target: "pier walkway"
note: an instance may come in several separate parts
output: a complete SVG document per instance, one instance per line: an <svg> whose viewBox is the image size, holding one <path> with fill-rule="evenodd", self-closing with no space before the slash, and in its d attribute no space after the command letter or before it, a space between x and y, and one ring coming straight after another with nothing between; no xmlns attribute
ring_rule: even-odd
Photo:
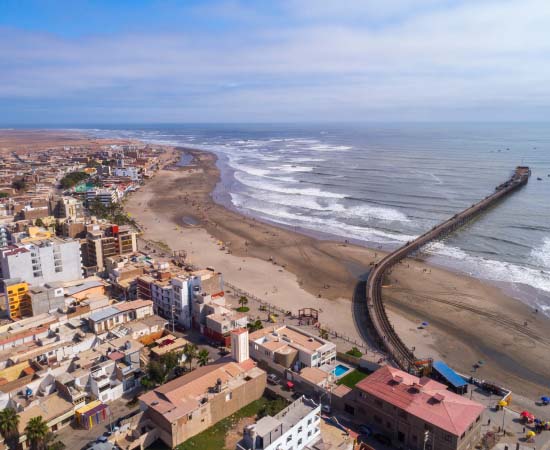
<svg viewBox="0 0 550 450"><path fill-rule="evenodd" d="M519 166L509 180L496 187L495 191L490 195L413 240L386 256L372 267L365 284L367 312L370 327L373 332L377 344L384 349L400 368L408 372L418 374L426 362L417 360L414 354L402 341L391 325L385 310L382 297L382 286L385 274L394 265L432 241L439 239L456 230L482 213L502 199L527 183L531 173L529 167Z"/></svg>

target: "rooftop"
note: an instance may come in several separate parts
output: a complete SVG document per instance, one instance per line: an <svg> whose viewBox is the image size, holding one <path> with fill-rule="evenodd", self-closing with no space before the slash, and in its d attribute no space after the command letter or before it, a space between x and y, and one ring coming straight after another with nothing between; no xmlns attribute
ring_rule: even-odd
<svg viewBox="0 0 550 450"><path fill-rule="evenodd" d="M468 428L481 415L485 408L483 405L449 391L446 386L426 377L419 378L398 369L388 366L384 366L357 384L356 388L387 402L400 409L456 436L461 436Z"/></svg>

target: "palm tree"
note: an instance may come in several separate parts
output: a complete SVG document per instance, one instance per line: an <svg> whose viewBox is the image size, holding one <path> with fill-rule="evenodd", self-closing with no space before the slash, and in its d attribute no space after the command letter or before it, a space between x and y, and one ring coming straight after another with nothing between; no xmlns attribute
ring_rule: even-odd
<svg viewBox="0 0 550 450"><path fill-rule="evenodd" d="M47 436L49 432L49 428L47 424L43 419L42 416L36 416L38 417L31 418L25 428L25 434L30 443L30 448L33 450L43 450L45 446L45 441Z"/></svg>
<svg viewBox="0 0 550 450"><path fill-rule="evenodd" d="M240 308L242 309L246 308L245 307L248 303L248 298L245 296L241 296L239 299Z"/></svg>
<svg viewBox="0 0 550 450"><path fill-rule="evenodd" d="M6 408L0 412L0 433L4 438L9 448L16 448L17 446L19 436L18 429L20 418L16 411L12 408Z"/></svg>
<svg viewBox="0 0 550 450"><path fill-rule="evenodd" d="M184 348L184 353L186 356L186 361L189 365L189 369L191 369L192 365L192 361L197 357L197 346L193 344L186 344Z"/></svg>
<svg viewBox="0 0 550 450"><path fill-rule="evenodd" d="M198 352L197 359L199 366L202 366L200 367L207 365L209 361L209 354L208 350L204 349L203 349Z"/></svg>
<svg viewBox="0 0 550 450"><path fill-rule="evenodd" d="M329 336L328 330L321 328L319 330L319 337L322 339L328 340Z"/></svg>

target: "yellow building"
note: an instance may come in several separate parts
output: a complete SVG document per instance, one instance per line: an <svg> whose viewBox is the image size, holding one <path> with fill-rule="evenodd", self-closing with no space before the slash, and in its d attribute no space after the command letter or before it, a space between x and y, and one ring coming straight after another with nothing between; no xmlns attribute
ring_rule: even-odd
<svg viewBox="0 0 550 450"><path fill-rule="evenodd" d="M34 242L38 240L50 239L54 235L51 231L43 228L34 226L30 226L27 230L29 236L20 240L21 244L25 244Z"/></svg>
<svg viewBox="0 0 550 450"><path fill-rule="evenodd" d="M17 320L26 317L32 316L32 306L28 292L29 287L27 283L18 278L4 280L6 296L6 308L9 314L9 317L13 320Z"/></svg>

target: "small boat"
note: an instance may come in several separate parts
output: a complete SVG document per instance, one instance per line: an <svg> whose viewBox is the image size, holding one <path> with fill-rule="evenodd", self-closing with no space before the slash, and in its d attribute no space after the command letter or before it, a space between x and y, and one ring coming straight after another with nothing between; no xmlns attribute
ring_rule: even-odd
<svg viewBox="0 0 550 450"><path fill-rule="evenodd" d="M542 181L542 178L538 177L537 178L538 181Z"/></svg>

